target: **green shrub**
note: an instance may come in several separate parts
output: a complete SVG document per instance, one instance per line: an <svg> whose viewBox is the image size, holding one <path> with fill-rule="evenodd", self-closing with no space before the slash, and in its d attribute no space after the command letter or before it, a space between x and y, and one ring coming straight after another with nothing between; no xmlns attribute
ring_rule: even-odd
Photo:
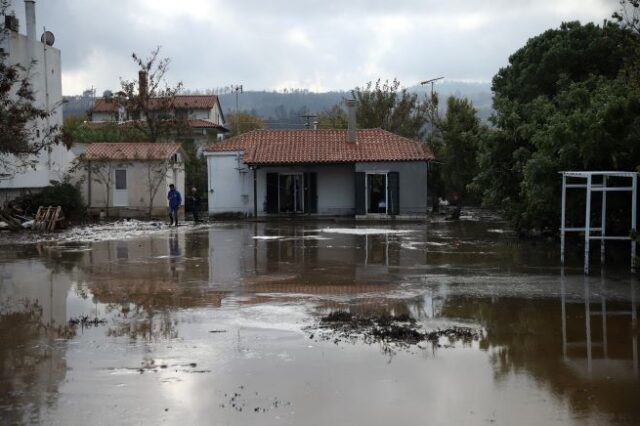
<svg viewBox="0 0 640 426"><path fill-rule="evenodd" d="M79 188L67 182L55 182L44 188L39 192L23 197L20 201L22 208L31 215L35 215L39 206L61 206L65 217L72 220L82 218L86 212L86 207Z"/></svg>

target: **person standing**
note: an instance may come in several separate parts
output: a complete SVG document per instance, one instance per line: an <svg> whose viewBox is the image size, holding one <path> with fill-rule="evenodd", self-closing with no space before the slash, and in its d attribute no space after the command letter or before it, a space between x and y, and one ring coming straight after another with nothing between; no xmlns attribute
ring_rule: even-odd
<svg viewBox="0 0 640 426"><path fill-rule="evenodd" d="M189 199L190 209L192 213L194 222L198 222L199 221L199 217L200 205L201 200L196 187L192 187L191 192L189 196Z"/></svg>
<svg viewBox="0 0 640 426"><path fill-rule="evenodd" d="M182 203L182 199L180 193L175 188L174 184L170 184L168 193L167 198L169 201L169 206L170 226L174 225L174 222L176 227L178 226L178 209Z"/></svg>

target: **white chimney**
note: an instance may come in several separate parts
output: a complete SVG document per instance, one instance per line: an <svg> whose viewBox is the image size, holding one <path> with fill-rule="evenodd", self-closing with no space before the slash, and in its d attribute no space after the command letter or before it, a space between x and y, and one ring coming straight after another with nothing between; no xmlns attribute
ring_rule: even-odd
<svg viewBox="0 0 640 426"><path fill-rule="evenodd" d="M35 0L24 0L25 5L26 25L26 30L27 36L29 41L34 42L36 41L36 19L35 4Z"/></svg>
<svg viewBox="0 0 640 426"><path fill-rule="evenodd" d="M347 99L346 102L348 112L347 121L348 125L347 134L347 138L349 143L357 143L356 137L357 133L356 124L356 99Z"/></svg>

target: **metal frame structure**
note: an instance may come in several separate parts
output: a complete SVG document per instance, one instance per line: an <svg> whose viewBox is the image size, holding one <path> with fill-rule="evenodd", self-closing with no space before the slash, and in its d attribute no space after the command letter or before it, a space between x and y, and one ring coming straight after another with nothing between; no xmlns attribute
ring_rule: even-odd
<svg viewBox="0 0 640 426"><path fill-rule="evenodd" d="M590 240L600 240L601 258L601 263L604 264L605 256L605 240L628 240L631 244L631 270L634 271L636 266L636 240L630 235L636 231L637 205L637 183L638 173L634 172L599 171L562 171L562 197L560 230L561 234L561 263L564 264L565 240L565 232L584 232L584 273L589 274ZM607 192L631 192L631 224L629 236L606 236L606 222ZM586 189L585 222L585 227L566 227L565 217L566 203L566 189ZM602 205L600 227L591 227L591 204L593 192L602 192L601 201ZM611 177L631 179L631 186L607 186L607 180ZM586 183L567 183L568 178L586 179ZM594 183L594 177L599 178L600 183ZM599 235L592 235L592 232L599 233Z"/></svg>

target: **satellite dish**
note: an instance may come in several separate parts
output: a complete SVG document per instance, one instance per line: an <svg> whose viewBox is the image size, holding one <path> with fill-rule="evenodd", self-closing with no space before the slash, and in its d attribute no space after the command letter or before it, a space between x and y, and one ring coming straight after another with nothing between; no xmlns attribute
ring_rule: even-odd
<svg viewBox="0 0 640 426"><path fill-rule="evenodd" d="M103 97L107 99L109 99L113 97L113 92L109 90L105 90L103 93Z"/></svg>
<svg viewBox="0 0 640 426"><path fill-rule="evenodd" d="M46 31L42 34L41 38L41 42L49 46L53 46L55 42L55 38L54 34L50 31Z"/></svg>

